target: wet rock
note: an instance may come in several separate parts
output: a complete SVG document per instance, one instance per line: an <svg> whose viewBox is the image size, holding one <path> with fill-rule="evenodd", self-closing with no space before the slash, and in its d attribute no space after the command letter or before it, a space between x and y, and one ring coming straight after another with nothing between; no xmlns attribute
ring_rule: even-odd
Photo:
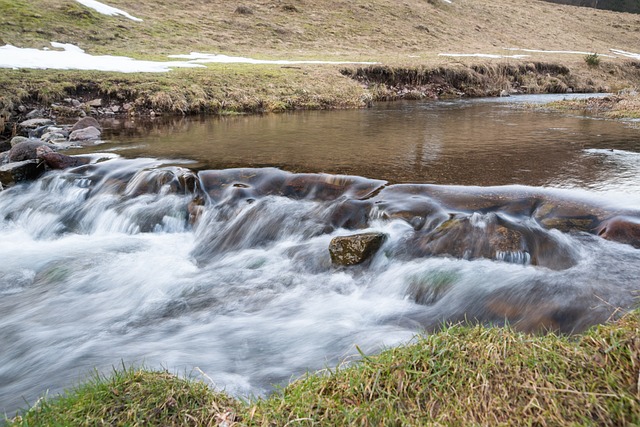
<svg viewBox="0 0 640 427"><path fill-rule="evenodd" d="M332 262L337 265L348 266L360 264L374 255L382 245L387 238L386 234L382 233L373 232L346 236L341 236L333 238L329 246L329 250Z"/></svg>
<svg viewBox="0 0 640 427"><path fill-rule="evenodd" d="M52 152L53 150L44 143L38 140L28 140L20 142L14 146L12 148L9 152L8 159L9 162L18 162L26 160L33 160L37 159L38 155L38 150L40 147L40 154L47 151Z"/></svg>
<svg viewBox="0 0 640 427"><path fill-rule="evenodd" d="M69 156L59 153L50 151L42 150L44 148L49 148L47 147L40 147L37 149L38 155L38 159L40 159L51 169L65 169L85 165L90 163L90 159L85 157Z"/></svg>
<svg viewBox="0 0 640 427"><path fill-rule="evenodd" d="M44 134L43 134L40 139L45 142L63 142L67 139L66 138L64 134L59 132L48 132Z"/></svg>
<svg viewBox="0 0 640 427"><path fill-rule="evenodd" d="M19 127L24 130L31 130L35 129L39 127L51 125L53 124L53 121L49 119L45 118L32 118L34 119L29 119L19 123Z"/></svg>
<svg viewBox="0 0 640 427"><path fill-rule="evenodd" d="M74 132L74 131L86 128L91 127L91 126L99 130L101 130L102 129L99 123L95 118L91 117L85 117L79 120L71 127L70 132Z"/></svg>
<svg viewBox="0 0 640 427"><path fill-rule="evenodd" d="M12 138L10 142L11 147L15 146L16 145L21 142L27 141L31 140L29 138L22 136L16 136Z"/></svg>
<svg viewBox="0 0 640 427"><path fill-rule="evenodd" d="M446 255L461 259L473 260L483 258L519 264L528 264L544 266L553 269L565 269L575 265L573 252L543 229L525 226L508 221L493 213L485 215L475 213L471 215L458 215L443 223L432 231L418 234L408 241L408 250L411 255L418 256L439 256Z"/></svg>
<svg viewBox="0 0 640 427"><path fill-rule="evenodd" d="M100 130L92 126L72 131L69 136L69 141L80 141L95 140L100 138L101 132Z"/></svg>
<svg viewBox="0 0 640 427"><path fill-rule="evenodd" d="M194 225L199 219L204 211L205 199L201 196L197 196L188 204L187 208L189 216L188 218L189 224Z"/></svg>
<svg viewBox="0 0 640 427"><path fill-rule="evenodd" d="M11 162L0 166L0 185L5 186L13 184L18 182L35 179L45 171L44 165L40 164L39 160L27 160L15 162Z"/></svg>
<svg viewBox="0 0 640 427"><path fill-rule="evenodd" d="M7 141L1 141L0 144L0 152L4 152L10 150L11 146L10 141L6 140Z"/></svg>
<svg viewBox="0 0 640 427"><path fill-rule="evenodd" d="M631 245L636 248L640 249L640 218L637 218L625 216L617 216L604 221L597 230L597 234L601 237L605 239Z"/></svg>

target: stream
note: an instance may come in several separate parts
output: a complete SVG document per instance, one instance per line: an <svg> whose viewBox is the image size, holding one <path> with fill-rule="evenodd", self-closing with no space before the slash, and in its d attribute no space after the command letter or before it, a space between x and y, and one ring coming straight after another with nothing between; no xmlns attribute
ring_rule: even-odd
<svg viewBox="0 0 640 427"><path fill-rule="evenodd" d="M300 375L355 359L359 349L368 354L410 341L416 333L434 331L446 321L510 325L527 332L578 333L638 306L640 280L640 124L523 109L521 103L549 102L558 96L380 104L366 110L303 112L277 115L212 118L162 118L152 121L105 121L104 143L74 150L69 154L93 154L92 164L48 173L36 181L0 191L0 411L10 415L46 394L53 395L99 372L106 374L121 366L143 366L197 378L237 396L263 396ZM363 264L347 267L332 264L328 249L332 238L368 232L385 234L381 249Z"/></svg>

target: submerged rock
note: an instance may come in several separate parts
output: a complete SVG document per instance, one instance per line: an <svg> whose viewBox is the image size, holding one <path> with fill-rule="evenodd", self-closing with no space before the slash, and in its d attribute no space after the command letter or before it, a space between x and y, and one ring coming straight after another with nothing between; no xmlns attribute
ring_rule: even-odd
<svg viewBox="0 0 640 427"><path fill-rule="evenodd" d="M617 216L607 220L601 224L597 231L599 236L605 239L615 241L621 243L628 244L636 248L640 248L640 218L635 218L624 216Z"/></svg>
<svg viewBox="0 0 640 427"><path fill-rule="evenodd" d="M360 264L368 259L375 254L385 241L388 236L383 233L373 232L346 236L339 236L331 240L329 250L332 262L337 265L347 266Z"/></svg>

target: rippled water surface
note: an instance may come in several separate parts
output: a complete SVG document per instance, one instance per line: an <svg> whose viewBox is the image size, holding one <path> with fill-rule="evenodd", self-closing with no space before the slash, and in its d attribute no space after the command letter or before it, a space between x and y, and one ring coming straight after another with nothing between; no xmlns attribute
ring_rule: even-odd
<svg viewBox="0 0 640 427"><path fill-rule="evenodd" d="M383 104L367 110L203 119L166 119L140 123L107 123L104 144L74 151L110 153L110 160L66 171L49 173L38 181L0 192L0 407L10 413L48 391L52 395L88 376L94 368L106 374L115 366L135 364L198 376L200 370L232 394L261 395L305 372L335 365L357 353L355 345L368 353L407 341L418 331L434 329L444 321L473 320L484 323L513 323L522 330L576 332L638 305L640 254L613 226L640 224L640 131L634 124L532 111L499 99L469 101ZM362 267L333 267L327 249L332 238L363 231L383 232L388 236L380 251ZM524 98L529 103L550 98Z"/></svg>

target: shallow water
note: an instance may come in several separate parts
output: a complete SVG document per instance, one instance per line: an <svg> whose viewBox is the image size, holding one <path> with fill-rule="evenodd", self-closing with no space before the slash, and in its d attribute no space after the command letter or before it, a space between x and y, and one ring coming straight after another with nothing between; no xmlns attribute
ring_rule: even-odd
<svg viewBox="0 0 640 427"><path fill-rule="evenodd" d="M640 282L640 252L632 246L600 238L597 231L611 217L640 218L640 156L639 131L633 124L549 114L516 108L500 99L468 101L388 104L361 111L323 112L200 120L167 120L137 125L112 123L105 144L82 150L118 153L112 160L46 176L39 180L0 193L0 408L10 413L49 390L50 395L78 382L96 369L107 374L114 366L137 364L198 376L201 369L219 387L238 395L261 395L309 370L333 367L357 353L355 346L368 353L409 340L417 331L434 329L444 321L510 322L522 330L576 332L636 306ZM327 249L332 237L366 231L385 232L389 238L366 266L333 267ZM451 218L459 220L462 247L444 243L437 231ZM508 231L514 240L485 242L490 230ZM190 170L202 171L196 179Z"/></svg>

